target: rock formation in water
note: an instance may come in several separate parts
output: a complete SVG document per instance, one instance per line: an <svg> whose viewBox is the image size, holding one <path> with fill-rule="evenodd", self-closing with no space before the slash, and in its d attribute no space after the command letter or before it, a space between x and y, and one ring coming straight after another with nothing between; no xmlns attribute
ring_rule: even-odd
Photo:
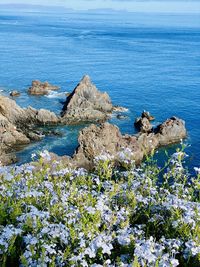
<svg viewBox="0 0 200 267"><path fill-rule="evenodd" d="M154 131L155 135L159 141L159 145L162 146L164 146L173 143L179 142L180 140L185 138L187 134L185 126L185 122L183 120L179 119L176 117L172 117L156 127Z"/></svg>
<svg viewBox="0 0 200 267"><path fill-rule="evenodd" d="M153 128L150 122L154 120L156 118L152 116L149 112L145 111L144 110L141 116L142 117L136 118L136 119L134 123L135 127L141 132L151 132Z"/></svg>
<svg viewBox="0 0 200 267"><path fill-rule="evenodd" d="M107 93L101 93L91 82L89 76L84 76L72 93L68 96L63 108L62 118L58 117L54 113L44 109L37 110L31 107L23 108L19 107L14 100L0 95L0 161L4 164L12 163L15 159L15 151L18 146L26 145L34 140L37 141L41 139L41 135L35 127L45 125L56 125L59 123L74 123L92 121L98 122L106 120L115 109L119 110L119 107L114 107ZM154 130L150 122L154 117L148 112L144 111L141 117L136 120L135 125L139 131L138 135L122 135L117 127L108 123L103 123L98 126L93 124L80 132L79 139L79 146L74 154L73 158L66 157L67 161L78 167L92 167L94 158L105 152L114 156L117 162L118 152L125 148L129 148L133 154L133 158L138 164L144 157L144 156L160 146L162 146L177 142L186 137L186 133L185 122L175 117L170 118L162 124L158 125ZM35 81L32 87L37 89L36 91L41 89L45 91L48 88L56 89L47 83L43 84L39 82Z"/></svg>
<svg viewBox="0 0 200 267"><path fill-rule="evenodd" d="M105 121L108 117L108 115L113 111L113 106L109 97L107 93L101 93L91 81L89 76L84 76L83 78L73 91L67 98L64 104L63 109L61 114L63 123L90 122L97 121Z"/></svg>
<svg viewBox="0 0 200 267"><path fill-rule="evenodd" d="M16 97L20 96L20 92L19 92L15 90L10 92L10 96L15 97Z"/></svg>
<svg viewBox="0 0 200 267"><path fill-rule="evenodd" d="M31 107L24 109L18 106L15 101L8 98L4 96L0 96L0 161L6 164L12 163L15 159L15 155L11 152L14 152L17 146L24 145L29 143L33 140L40 140L40 135L36 133L33 129L37 126L46 125L55 125L59 123L59 118L52 112L43 109L37 110Z"/></svg>
<svg viewBox="0 0 200 267"><path fill-rule="evenodd" d="M186 138L187 134L184 121L175 117L173 117L157 127L156 127L155 131L150 132L141 132L137 135L134 136L130 135L122 135L119 130L119 128L113 125L108 123L104 123L99 126L93 124L86 128L81 131L79 137L79 146L76 151L73 158L79 167L83 167L92 168L94 159L95 157L100 155L103 153L108 153L112 155L117 162L118 158L118 153L125 148L129 148L133 152L132 158L136 163L140 163L144 157L146 155L161 146L167 145L178 142L182 139Z"/></svg>
<svg viewBox="0 0 200 267"><path fill-rule="evenodd" d="M32 95L47 95L50 91L54 90L58 90L60 88L57 86L52 85L47 82L45 82L43 83L37 80L36 80L32 82L32 86L28 89L28 93Z"/></svg>
<svg viewBox="0 0 200 267"><path fill-rule="evenodd" d="M134 136L125 135L123 136L119 130L120 129L116 126L108 123L104 123L99 126L93 124L86 128L81 131L78 138L79 146L76 151L74 155L74 159L77 163L77 165L91 168L93 165L93 161L95 157L100 155L103 153L108 153L116 158L118 152L123 148L128 147L134 152L135 158L139 161L143 155L139 147L137 142L137 138Z"/></svg>

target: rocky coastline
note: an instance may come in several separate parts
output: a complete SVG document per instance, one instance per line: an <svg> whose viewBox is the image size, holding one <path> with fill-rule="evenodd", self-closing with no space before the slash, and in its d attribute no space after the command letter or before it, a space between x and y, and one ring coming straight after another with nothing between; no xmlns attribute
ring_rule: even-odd
<svg viewBox="0 0 200 267"><path fill-rule="evenodd" d="M66 156L61 159L77 167L92 168L93 162L96 156L104 153L108 153L112 155L117 163L118 160L117 156L121 149L130 149L132 152L132 158L136 163L140 163L145 156L161 146L165 146L174 143L180 142L180 140L186 138L187 133L184 121L176 117L172 117L156 127L151 126L151 122L155 118L148 112L144 111L139 119L138 117L134 124L138 131L138 135L122 135L118 127L106 122L111 116L113 112L123 112L123 108L113 105L109 95L98 90L96 86L91 81L90 77L86 75L82 79L71 93L67 97L60 115L56 115L55 113L45 109L36 110L32 107L22 108L16 104L14 100L8 97L0 95L0 158L1 164L6 165L13 164L17 160L15 154L17 147L27 145L33 141L37 141L41 140L41 134L37 130L38 127L49 125L55 126L59 125L76 124L83 122L95 123L85 128L80 132L78 140L79 144L72 158ZM33 81L32 85L29 89L29 94L43 95L47 94L50 90L57 90L59 87L53 86L46 82ZM117 114L119 119L123 119L125 116Z"/></svg>
<svg viewBox="0 0 200 267"><path fill-rule="evenodd" d="M58 116L54 113L44 109L37 110L31 107L24 109L17 105L15 101L9 98L4 96L0 96L0 160L3 165L7 165L15 162L16 160L15 151L17 146L26 145L31 143L31 141L36 141L40 140L40 135L34 129L39 126L50 125L57 125L60 120Z"/></svg>

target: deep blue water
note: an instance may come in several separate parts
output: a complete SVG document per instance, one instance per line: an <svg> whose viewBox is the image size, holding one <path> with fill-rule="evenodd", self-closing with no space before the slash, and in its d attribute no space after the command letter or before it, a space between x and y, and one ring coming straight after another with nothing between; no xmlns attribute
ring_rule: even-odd
<svg viewBox="0 0 200 267"><path fill-rule="evenodd" d="M64 93L54 98L29 96L25 92L33 79L46 80L61 87L60 92L68 92L72 90L84 74L89 74L98 88L109 93L114 103L129 108L128 119L121 121L115 119L111 120L118 125L123 133L134 133L133 122L136 116L140 114L144 109L148 110L157 117L155 123L161 122L173 115L179 116L185 120L189 135L187 143L191 145L186 151L190 156L188 160L191 167L200 165L200 20L199 15L146 14L116 13L49 13L9 11L0 10L0 86L3 90L2 94L8 95L9 91L15 89L19 90L22 94L16 101L23 107L30 105L37 108L47 108L59 114L62 107L61 100L65 99ZM77 138L78 132L82 126L75 126L61 127L64 137L47 137L41 142L32 144L19 153L20 163L30 160L31 153L36 150L48 149L61 155L72 154L77 144ZM170 151L174 151L175 146L171 146Z"/></svg>

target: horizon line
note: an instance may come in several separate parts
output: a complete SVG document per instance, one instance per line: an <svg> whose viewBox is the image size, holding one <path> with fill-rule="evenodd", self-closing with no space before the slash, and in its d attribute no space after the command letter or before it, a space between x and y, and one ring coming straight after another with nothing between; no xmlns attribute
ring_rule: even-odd
<svg viewBox="0 0 200 267"><path fill-rule="evenodd" d="M0 3L0 7L10 8L11 9L12 7L18 9L16 8L20 8L20 7L25 9L30 7L35 8L40 8L44 9L46 8L50 9L65 10L70 10L76 12L90 12L95 11L99 12L104 11L120 12L133 13L151 13L170 14L199 14L200 12L200 10L194 10L196 11L191 10L187 11L176 11L178 10L172 11L154 10L155 11L149 10L129 10L125 9L105 8L94 8L82 9L78 9L67 7L63 5L51 5L41 4L37 4L13 3Z"/></svg>

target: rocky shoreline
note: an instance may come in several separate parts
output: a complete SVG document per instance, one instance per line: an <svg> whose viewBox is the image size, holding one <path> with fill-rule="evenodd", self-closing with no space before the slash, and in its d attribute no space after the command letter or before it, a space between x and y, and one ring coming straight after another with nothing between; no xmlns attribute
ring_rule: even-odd
<svg viewBox="0 0 200 267"><path fill-rule="evenodd" d="M41 134L37 131L37 127L49 125L56 126L60 124L64 125L71 124L76 124L83 122L100 123L100 125L93 124L81 131L78 139L79 145L72 158L66 156L62 158L64 161L79 167L91 168L95 157L103 153L109 153L117 160L117 156L121 149L129 148L132 152L132 159L138 163L141 162L145 155L151 152L161 146L165 146L174 143L180 142L180 140L186 138L187 134L184 121L175 117L170 118L163 123L154 128L150 122L155 118L147 112L143 112L140 118L137 118L134 125L140 132L136 135L122 135L118 127L106 122L111 116L113 112L119 111L123 112L123 108L119 107L113 105L108 94L100 92L91 81L90 76L84 76L83 78L71 93L67 97L59 116L49 110L43 109L37 110L32 107L22 108L16 104L14 100L4 96L0 95L0 158L1 164L6 165L16 162L15 152L17 147L27 145L34 141L41 140ZM59 88L46 82L42 83L38 81L34 81L29 89L29 93L39 95L45 94L50 90L56 90ZM123 119L123 116L119 116L119 119Z"/></svg>

